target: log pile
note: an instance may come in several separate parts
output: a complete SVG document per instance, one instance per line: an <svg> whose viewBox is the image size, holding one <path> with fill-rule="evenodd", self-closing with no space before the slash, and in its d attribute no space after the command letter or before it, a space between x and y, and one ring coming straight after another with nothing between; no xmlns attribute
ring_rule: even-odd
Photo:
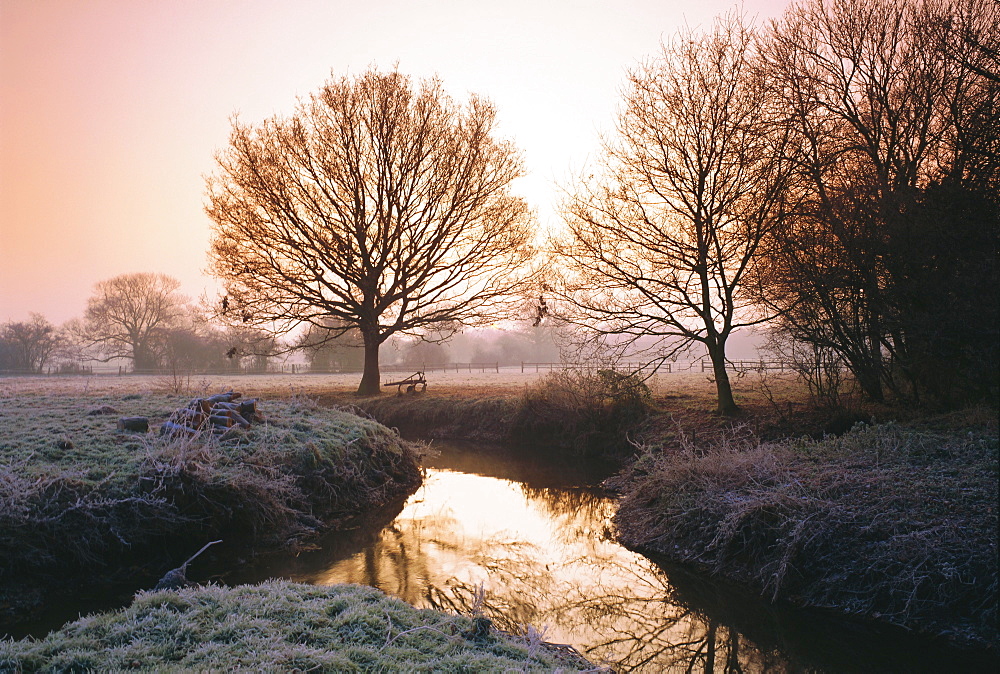
<svg viewBox="0 0 1000 674"><path fill-rule="evenodd" d="M264 417L259 412L256 399L240 401L242 393L230 391L205 398L197 398L189 402L187 406L176 410L160 428L160 435L191 435L207 431L221 435L225 434L233 429L247 429L251 424L264 421Z"/></svg>

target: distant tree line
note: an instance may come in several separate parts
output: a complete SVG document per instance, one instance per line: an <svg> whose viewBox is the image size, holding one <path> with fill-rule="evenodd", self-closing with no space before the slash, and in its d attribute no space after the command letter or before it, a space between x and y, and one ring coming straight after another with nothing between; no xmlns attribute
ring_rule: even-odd
<svg viewBox="0 0 1000 674"><path fill-rule="evenodd" d="M178 292L180 282L163 274L135 273L121 275L97 283L82 318L72 320L57 328L40 314L32 314L29 321L11 321L0 325L0 370L28 373L71 372L88 362L123 362L128 370L137 372L182 371L263 371L275 348L272 338L251 328L237 329L212 326L203 311Z"/></svg>
<svg viewBox="0 0 1000 674"><path fill-rule="evenodd" d="M34 374L51 372L73 373L93 362L120 362L130 372L266 372L274 358L297 350L304 353L308 370L320 372L363 372L365 357L364 341L357 329L344 329L333 320L324 328L312 326L284 341L276 340L272 333L249 326L220 324L212 320L211 313L179 293L179 281L163 274L139 273L118 276L96 283L83 316L56 327L40 314L31 314L28 321L10 321L0 325L0 371ZM462 353L462 362L496 362L508 366L526 360L553 360L559 357L552 326L538 326L483 336L461 335L444 344L454 331L442 331L435 342L420 338L396 339L394 361L416 367L453 362L455 353Z"/></svg>
<svg viewBox="0 0 1000 674"><path fill-rule="evenodd" d="M54 326L41 314L32 313L28 321L10 321L0 325L0 370L8 370L32 373L42 372L60 352L65 343L63 333Z"/></svg>

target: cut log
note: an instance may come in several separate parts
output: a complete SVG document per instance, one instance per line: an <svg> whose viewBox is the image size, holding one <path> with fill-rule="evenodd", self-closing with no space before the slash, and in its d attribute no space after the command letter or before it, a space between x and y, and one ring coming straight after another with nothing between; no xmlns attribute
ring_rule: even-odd
<svg viewBox="0 0 1000 674"><path fill-rule="evenodd" d="M143 433L148 432L149 428L148 418L144 417L121 417L116 424L119 431L124 431L139 432Z"/></svg>
<svg viewBox="0 0 1000 674"><path fill-rule="evenodd" d="M233 421L235 425L245 429L250 427L250 422L243 417L237 412L233 410L227 410L225 414L228 417Z"/></svg>
<svg viewBox="0 0 1000 674"><path fill-rule="evenodd" d="M250 399L240 402L238 412L243 418L251 422L257 421L257 399Z"/></svg>
<svg viewBox="0 0 1000 674"><path fill-rule="evenodd" d="M163 423L160 429L160 436L175 436L188 437L196 434L198 431L183 425L168 421Z"/></svg>
<svg viewBox="0 0 1000 674"><path fill-rule="evenodd" d="M193 410L197 410L206 415L210 414L212 406L211 402L205 399L194 399L188 404L187 408Z"/></svg>
<svg viewBox="0 0 1000 674"><path fill-rule="evenodd" d="M233 400L240 397L240 393L231 391L206 398L197 398L190 401L186 407L177 409L160 428L161 435L172 435L191 436L203 430L211 429L214 435L222 434L226 438L231 436L230 431L247 429L256 421L265 420L257 408L257 398L237 403Z"/></svg>
<svg viewBox="0 0 1000 674"><path fill-rule="evenodd" d="M207 415L200 410L194 410L186 408L182 408L175 411L168 420L168 421L189 427L193 429L197 429L204 425Z"/></svg>
<svg viewBox="0 0 1000 674"><path fill-rule="evenodd" d="M213 426L226 428L231 427L235 424L234 420L227 416L219 415L213 415L209 417L209 421Z"/></svg>
<svg viewBox="0 0 1000 674"><path fill-rule="evenodd" d="M228 392L214 395L207 398L211 403L226 402L230 402L237 400L241 397L241 393L230 391Z"/></svg>

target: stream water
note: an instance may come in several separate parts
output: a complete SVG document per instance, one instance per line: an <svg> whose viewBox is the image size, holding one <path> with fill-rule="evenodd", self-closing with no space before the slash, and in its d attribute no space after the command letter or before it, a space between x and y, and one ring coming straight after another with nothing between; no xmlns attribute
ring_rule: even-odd
<svg viewBox="0 0 1000 674"><path fill-rule="evenodd" d="M575 458L557 459L518 449L434 443L438 454L427 459L425 484L403 504L379 512L348 531L324 539L317 550L297 556L274 556L222 577L226 583L256 582L275 576L318 585L347 582L372 585L416 605L466 613L479 609L499 627L516 632L528 625L543 631L545 641L572 645L594 662L612 666L617 671L788 672L992 671L997 660L952 649L893 630L854 625L810 612L774 609L757 598L678 569L664 567L615 543L609 530L615 502L597 487L611 468Z"/></svg>

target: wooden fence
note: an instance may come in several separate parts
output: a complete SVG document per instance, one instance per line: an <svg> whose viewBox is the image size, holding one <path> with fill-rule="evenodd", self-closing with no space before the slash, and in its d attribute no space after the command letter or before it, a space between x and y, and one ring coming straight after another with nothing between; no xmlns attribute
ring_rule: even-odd
<svg viewBox="0 0 1000 674"><path fill-rule="evenodd" d="M612 369L622 372L654 372L663 374L699 372L700 373L711 372L713 368L710 360L706 358L692 361L667 361L659 364L651 363L618 362L613 364L604 365L558 362L521 362L521 373L575 369L583 370L598 369ZM727 362L727 369L738 372L757 371L789 371L793 369L789 363L777 360L740 360Z"/></svg>
<svg viewBox="0 0 1000 674"><path fill-rule="evenodd" d="M412 373L417 371L450 373L500 373L504 371L527 373L538 373L547 371L613 369L622 372L637 372L666 374L679 373L712 373L711 360L704 358L690 361L669 361L661 363L631 362L619 362L612 364L603 364L560 362L536 362L504 363L500 361L481 362L385 364L380 366L380 373ZM40 372L16 370L0 370L0 376L117 376L140 375L167 376L191 376L200 375L225 376L291 374L362 374L363 370L356 368L332 369L312 369L307 364L289 363L274 363L264 369L253 367L218 369L168 369L137 371L126 366L99 364L79 364L72 367L49 368ZM727 369L736 372L761 371L794 371L790 363L777 360L738 360L728 362Z"/></svg>

